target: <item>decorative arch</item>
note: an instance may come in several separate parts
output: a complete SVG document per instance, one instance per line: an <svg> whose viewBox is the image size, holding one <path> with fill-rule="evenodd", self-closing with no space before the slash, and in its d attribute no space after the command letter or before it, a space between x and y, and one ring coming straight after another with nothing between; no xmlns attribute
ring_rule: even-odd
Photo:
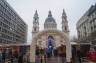
<svg viewBox="0 0 96 63"><path fill-rule="evenodd" d="M37 40L39 38L43 35L45 35L49 33L53 33L59 35L65 40L66 44L66 49L67 47L66 51L67 55L65 56L67 56L66 60L69 61L70 61L71 57L71 46L69 40L69 35L61 31L57 30L44 30L40 32L35 35L32 39L32 43L30 47L30 61L31 63L35 63L35 52Z"/></svg>

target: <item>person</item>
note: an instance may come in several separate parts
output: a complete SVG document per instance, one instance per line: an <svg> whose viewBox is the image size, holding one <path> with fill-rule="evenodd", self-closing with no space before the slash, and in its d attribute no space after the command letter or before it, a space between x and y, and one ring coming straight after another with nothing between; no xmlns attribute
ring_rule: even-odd
<svg viewBox="0 0 96 63"><path fill-rule="evenodd" d="M21 52L18 58L18 63L23 63L23 54Z"/></svg>
<svg viewBox="0 0 96 63"><path fill-rule="evenodd" d="M80 50L77 50L77 56L79 60L80 63L81 63L82 54Z"/></svg>
<svg viewBox="0 0 96 63"><path fill-rule="evenodd" d="M14 51L14 56L17 60L18 56L18 51Z"/></svg>
<svg viewBox="0 0 96 63"><path fill-rule="evenodd" d="M74 62L76 57L76 48L74 46L72 49L72 62Z"/></svg>
<svg viewBox="0 0 96 63"><path fill-rule="evenodd" d="M0 62L2 62L2 51L0 49Z"/></svg>
<svg viewBox="0 0 96 63"><path fill-rule="evenodd" d="M41 63L45 62L45 50L46 49L42 48L40 50L40 61Z"/></svg>
<svg viewBox="0 0 96 63"><path fill-rule="evenodd" d="M2 52L2 61L5 62L5 60L6 54L4 49Z"/></svg>
<svg viewBox="0 0 96 63"><path fill-rule="evenodd" d="M64 46L62 44L59 51L60 60L61 58L62 63L64 63L65 59L64 59L66 56L65 49L64 51Z"/></svg>
<svg viewBox="0 0 96 63"><path fill-rule="evenodd" d="M29 59L30 55L29 50L26 54L27 58L27 63L30 63L30 57Z"/></svg>
<svg viewBox="0 0 96 63"><path fill-rule="evenodd" d="M48 57L49 59L52 55L52 48L50 47L51 48L46 48L47 59Z"/></svg>
<svg viewBox="0 0 96 63"><path fill-rule="evenodd" d="M58 54L56 49L55 48L53 51L55 58Z"/></svg>
<svg viewBox="0 0 96 63"><path fill-rule="evenodd" d="M26 53L24 53L23 58L23 63L27 63L27 57Z"/></svg>
<svg viewBox="0 0 96 63"><path fill-rule="evenodd" d="M12 54L11 59L11 63L13 63L14 56Z"/></svg>
<svg viewBox="0 0 96 63"><path fill-rule="evenodd" d="M39 48L36 48L36 56L39 56L40 53Z"/></svg>

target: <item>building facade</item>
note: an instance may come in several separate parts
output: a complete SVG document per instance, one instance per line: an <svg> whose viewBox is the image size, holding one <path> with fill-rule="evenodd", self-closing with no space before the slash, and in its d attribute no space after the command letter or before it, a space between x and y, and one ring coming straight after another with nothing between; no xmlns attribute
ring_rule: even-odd
<svg viewBox="0 0 96 63"><path fill-rule="evenodd" d="M36 51L35 53L36 49L36 46L40 48L41 49L43 49L50 48L50 47L54 49L57 49L59 53L60 49L59 49L63 44L64 46L64 53L66 53L66 60L67 62L71 62L71 56L72 58L71 53L71 45L69 41L69 31L67 17L65 12L63 9L62 18L61 16L62 22L61 21L62 29L63 30L58 30L57 28L57 24L55 19L53 18L52 13L51 11L48 12L48 16L45 20L44 25L44 30L41 30L40 32L39 27L40 29L39 24L39 17L37 11L35 13L33 18L33 22L32 35L32 43L30 47L30 61L31 63L35 63L35 55Z"/></svg>
<svg viewBox="0 0 96 63"><path fill-rule="evenodd" d="M92 5L86 12L79 20L79 22L78 20L76 27L77 25L77 29L78 37L79 41L94 42L96 41L96 4L94 5Z"/></svg>
<svg viewBox="0 0 96 63"><path fill-rule="evenodd" d="M46 42L49 36L53 37L53 38L55 42L54 46L56 46L56 47L60 45L61 44L57 42L65 42L65 41L61 39L63 38L59 38L61 37L57 35L59 34L52 33L54 34L48 33L50 34L45 33L47 34L41 37L39 37L41 38L36 41L38 41L37 44L39 47L41 44L41 47L46 47L47 46L47 42ZM48 16L45 20L44 25L44 30L59 30L57 28L57 24L55 20L52 15L51 11L49 11ZM33 22L32 35L33 37L37 34L41 32L39 29L40 28L39 25L39 17L37 11L36 11L33 18ZM69 36L69 30L67 18L65 11L63 9L62 18L62 30L60 30L64 33L68 34ZM59 39L60 39L60 40L59 41Z"/></svg>
<svg viewBox="0 0 96 63"><path fill-rule="evenodd" d="M27 42L27 25L26 24L14 10L5 0L0 0L0 44L16 44L23 43Z"/></svg>

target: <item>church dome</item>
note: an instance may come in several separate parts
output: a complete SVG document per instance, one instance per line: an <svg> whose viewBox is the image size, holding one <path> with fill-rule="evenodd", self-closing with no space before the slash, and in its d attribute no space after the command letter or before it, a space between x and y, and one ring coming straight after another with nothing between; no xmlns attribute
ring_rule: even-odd
<svg viewBox="0 0 96 63"><path fill-rule="evenodd" d="M52 17L48 17L45 21L45 23L56 23L54 18Z"/></svg>
<svg viewBox="0 0 96 63"><path fill-rule="evenodd" d="M52 15L50 10L48 16L46 19L44 25L44 29L56 29L57 27L57 25L54 18L53 19Z"/></svg>

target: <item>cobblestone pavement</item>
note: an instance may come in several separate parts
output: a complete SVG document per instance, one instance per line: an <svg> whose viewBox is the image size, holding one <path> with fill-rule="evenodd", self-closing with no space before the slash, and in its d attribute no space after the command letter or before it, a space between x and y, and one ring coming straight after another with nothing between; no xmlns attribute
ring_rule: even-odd
<svg viewBox="0 0 96 63"><path fill-rule="evenodd" d="M56 57L52 57L50 58L46 58L46 61L44 58L41 62L40 58L36 59L36 63L66 63L66 58ZM72 62L75 63L79 63L77 60L76 62Z"/></svg>
<svg viewBox="0 0 96 63"><path fill-rule="evenodd" d="M51 58L47 58L46 63L66 63L65 58L61 59L60 57L53 57Z"/></svg>
<svg viewBox="0 0 96 63"><path fill-rule="evenodd" d="M46 58L46 62L44 58L41 62L39 58L38 60L37 58L36 63L66 63L66 58L61 59L60 57L53 57L49 58ZM80 63L78 60L78 58L75 58L75 61L72 61L72 63ZM91 62L86 62L82 61L81 63L93 63Z"/></svg>
<svg viewBox="0 0 96 63"><path fill-rule="evenodd" d="M61 59L60 57L53 57L49 58L46 58L46 62L44 58L41 62L40 58L36 58L36 63L66 63L66 58ZM78 57L77 59L76 57L75 62L71 62L74 63L81 63L78 61ZM13 63L18 63L17 60L14 60ZM80 62L83 63L94 63L92 62ZM12 63L9 61L10 62L7 61L4 63ZM95 63L96 63L96 62L95 61Z"/></svg>

